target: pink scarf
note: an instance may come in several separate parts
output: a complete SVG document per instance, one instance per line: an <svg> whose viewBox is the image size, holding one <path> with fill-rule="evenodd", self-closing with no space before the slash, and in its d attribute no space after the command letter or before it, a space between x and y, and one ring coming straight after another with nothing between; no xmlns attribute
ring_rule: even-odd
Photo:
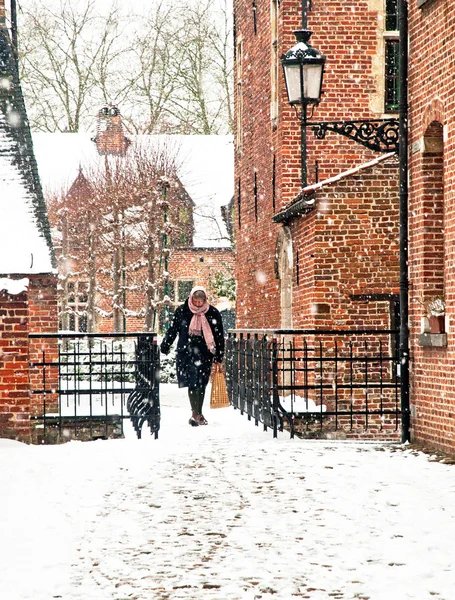
<svg viewBox="0 0 455 600"><path fill-rule="evenodd" d="M214 355L216 351L215 343L212 331L205 314L208 310L210 306L207 299L202 307L198 307L193 304L193 293L199 290L206 291L202 288L194 288L191 292L188 301L188 305L193 315L189 328L189 334L194 335L203 336L209 350Z"/></svg>

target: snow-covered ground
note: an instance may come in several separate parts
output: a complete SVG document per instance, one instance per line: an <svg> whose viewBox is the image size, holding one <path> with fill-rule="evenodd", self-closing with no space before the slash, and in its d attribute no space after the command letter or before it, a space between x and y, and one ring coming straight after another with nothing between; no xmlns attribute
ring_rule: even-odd
<svg viewBox="0 0 455 600"><path fill-rule="evenodd" d="M162 427L158 441L147 435L139 442L128 426L126 439L34 447L0 439L0 600L127 600L203 599L212 600L368 599L373 600L453 600L455 596L455 468L409 449L368 443L290 440L286 433L274 440L270 431L266 433L231 408L204 411L210 425L192 429L188 424L189 410L184 391L171 384L162 387Z"/></svg>

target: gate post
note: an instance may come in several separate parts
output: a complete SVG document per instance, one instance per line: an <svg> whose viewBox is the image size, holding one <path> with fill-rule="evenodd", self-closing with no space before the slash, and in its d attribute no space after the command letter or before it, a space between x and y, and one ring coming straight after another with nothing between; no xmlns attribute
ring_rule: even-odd
<svg viewBox="0 0 455 600"><path fill-rule="evenodd" d="M28 295L25 291L13 296L1 290L0 295L0 341L2 353L0 363L0 437L30 443L31 439L30 401L29 388L29 365L28 361L29 347L28 333L29 329Z"/></svg>

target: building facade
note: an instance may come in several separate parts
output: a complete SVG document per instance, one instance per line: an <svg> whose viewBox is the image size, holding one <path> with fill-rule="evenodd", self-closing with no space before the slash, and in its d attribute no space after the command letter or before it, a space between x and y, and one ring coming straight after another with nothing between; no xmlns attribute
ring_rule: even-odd
<svg viewBox="0 0 455 600"><path fill-rule="evenodd" d="M307 5L308 28L314 31L310 42L327 57L321 102L308 117L312 121L344 121L396 117L399 103L399 67L398 2L394 0L303 2L245 2L239 0L235 3L236 41L236 181L235 216L238 262L239 327L270 327L369 326L393 328L399 324L398 221L398 169L393 156L375 164L375 154L334 134L317 141L307 129L308 184L301 190L299 116L289 106L278 58L295 44L291 31L301 28L301 9ZM455 31L455 4L440 0L412 0L404 3L409 11L409 316L411 359L411 440L453 453L455 449L455 381L451 373L455 357L452 336L454 313L454 168L453 130L455 121L453 90Z"/></svg>
<svg viewBox="0 0 455 600"><path fill-rule="evenodd" d="M235 22L235 71L236 109L235 212L238 295L241 300L237 313L237 327L312 327L322 322L339 326L343 321L361 327L371 322L355 298L372 299L371 311L377 324L387 328L391 325L390 301L399 291L398 256L388 251L397 248L398 198L398 165L392 157L386 162L371 166L379 154L347 138L330 132L321 140L313 136L311 127L307 127L307 187L302 190L300 114L289 105L279 57L295 44L293 31L302 27L302 3L293 1L259 0L252 5L245 0L234 1ZM313 0L306 3L308 26L313 32L310 42L327 57L321 103L307 114L310 122L382 119L397 117L397 2L374 0L351 2ZM303 210L292 210L302 199L307 201ZM320 243L320 230L327 231L325 245ZM382 318L378 321L378 302L382 302Z"/></svg>

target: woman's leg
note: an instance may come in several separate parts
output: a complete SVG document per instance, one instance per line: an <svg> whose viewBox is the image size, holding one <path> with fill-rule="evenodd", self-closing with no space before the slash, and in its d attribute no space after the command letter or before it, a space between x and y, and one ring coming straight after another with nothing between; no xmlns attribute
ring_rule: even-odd
<svg viewBox="0 0 455 600"><path fill-rule="evenodd" d="M205 388L199 388L199 396L198 401L199 399L198 409L198 413L199 415L202 414L202 409L204 401L205 393Z"/></svg>
<svg viewBox="0 0 455 600"><path fill-rule="evenodd" d="M188 394L191 407L192 411L192 419L197 421L197 417L200 413L199 412L200 401L199 400L199 389L197 388L188 388Z"/></svg>
<svg viewBox="0 0 455 600"><path fill-rule="evenodd" d="M202 414L202 409L204 401L205 393L205 387L202 387L198 389L199 394L198 397L199 404L198 402L198 421L200 425L207 425L207 422L205 418Z"/></svg>

